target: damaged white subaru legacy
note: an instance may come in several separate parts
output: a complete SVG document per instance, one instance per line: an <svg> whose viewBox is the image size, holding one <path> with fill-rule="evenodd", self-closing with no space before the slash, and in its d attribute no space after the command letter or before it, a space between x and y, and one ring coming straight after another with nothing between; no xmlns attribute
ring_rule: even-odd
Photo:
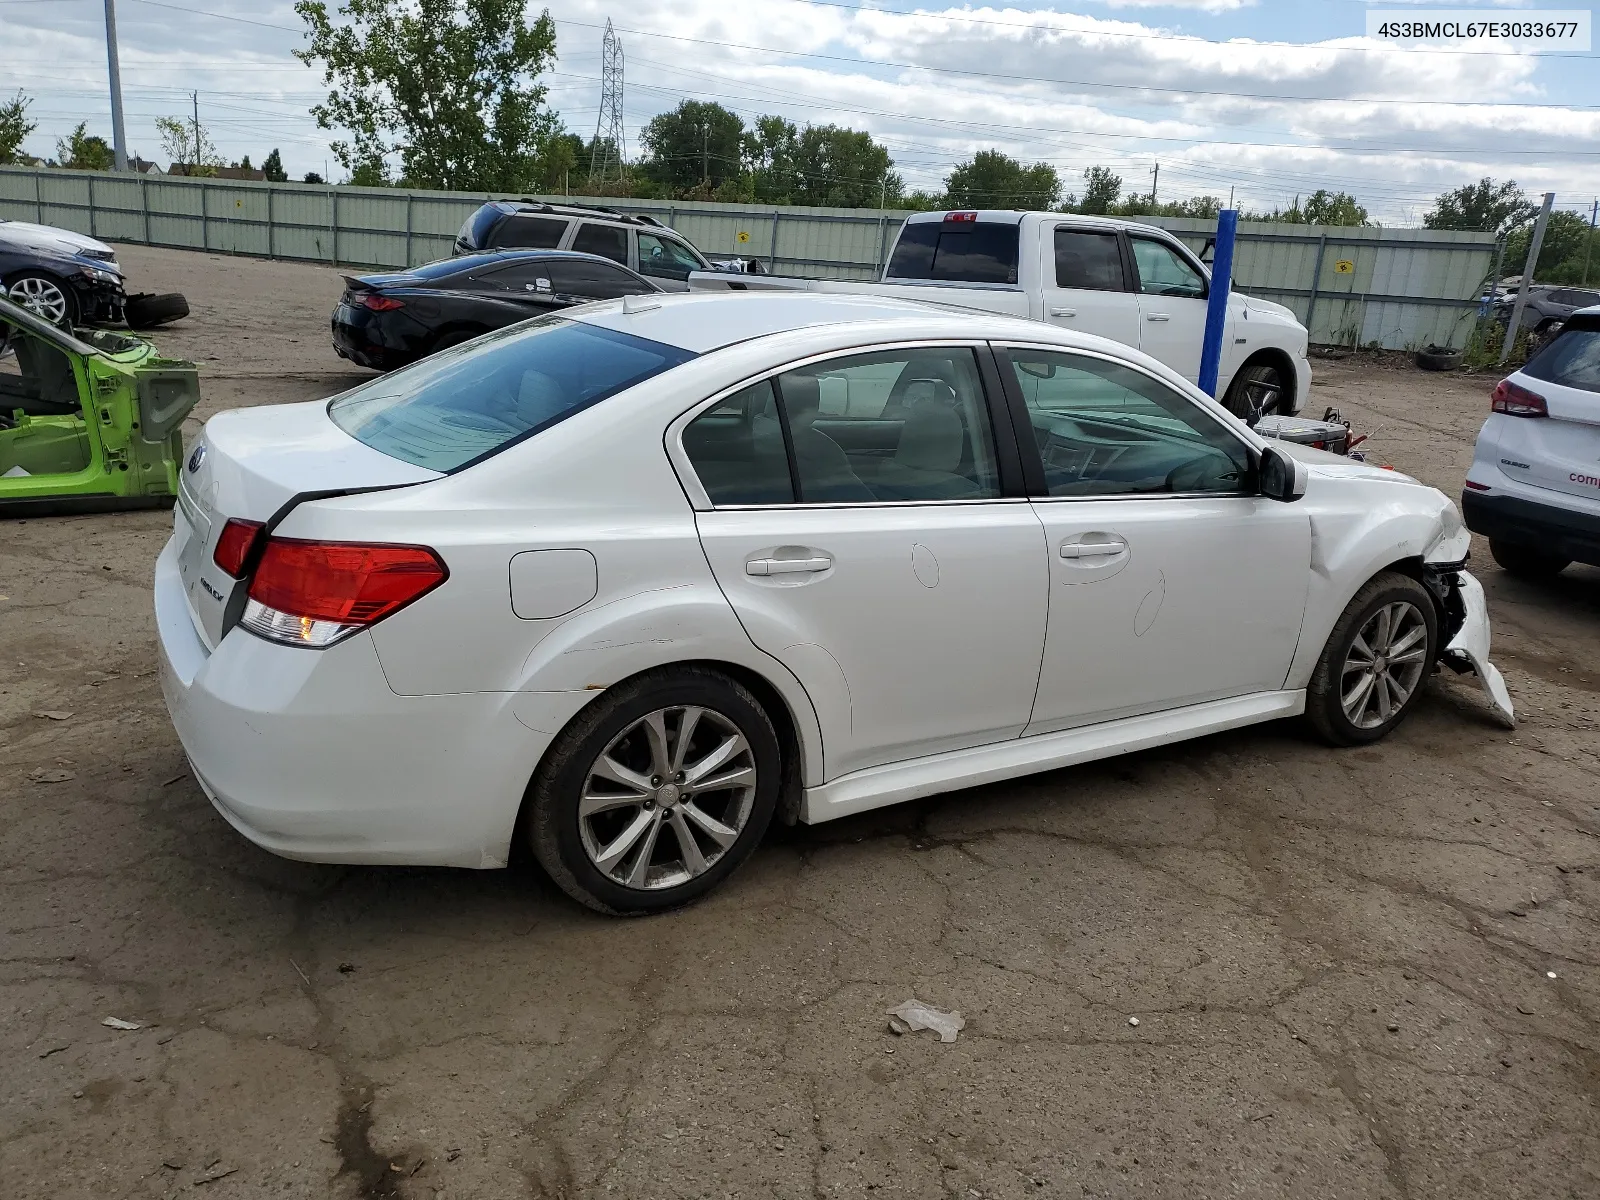
<svg viewBox="0 0 1600 1200"><path fill-rule="evenodd" d="M273 853L320 861L500 867L521 842L573 897L604 912L640 912L678 905L715 887L746 859L772 820L818 822L901 801L1302 713L1323 739L1347 746L1384 737L1410 712L1439 661L1478 675L1506 720L1512 706L1492 664L1482 589L1464 569L1469 537L1450 499L1402 474L1260 438L1170 369L1124 345L1035 323L885 298L789 293L629 297L511 326L321 402L227 412L212 418L185 465L174 533L155 568L165 698L196 778L228 823Z"/></svg>

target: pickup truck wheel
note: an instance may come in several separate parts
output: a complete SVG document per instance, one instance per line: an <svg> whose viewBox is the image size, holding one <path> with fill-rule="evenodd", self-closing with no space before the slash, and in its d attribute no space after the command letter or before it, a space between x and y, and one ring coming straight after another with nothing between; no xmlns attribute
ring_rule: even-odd
<svg viewBox="0 0 1600 1200"><path fill-rule="evenodd" d="M1491 539L1490 544L1491 555L1499 565L1511 575L1525 579L1548 579L1560 573L1569 565L1571 560L1556 555L1546 554L1523 545Z"/></svg>
<svg viewBox="0 0 1600 1200"><path fill-rule="evenodd" d="M1412 708L1437 657L1439 632L1438 615L1432 597L1418 580L1395 572L1381 572L1359 590L1333 628L1307 689L1305 716L1315 731L1331 745L1346 746L1375 742L1392 731Z"/></svg>
<svg viewBox="0 0 1600 1200"><path fill-rule="evenodd" d="M1252 425L1262 416L1282 411L1284 406L1284 380L1278 368L1266 363L1257 363L1241 370L1231 384L1224 402L1229 411Z"/></svg>

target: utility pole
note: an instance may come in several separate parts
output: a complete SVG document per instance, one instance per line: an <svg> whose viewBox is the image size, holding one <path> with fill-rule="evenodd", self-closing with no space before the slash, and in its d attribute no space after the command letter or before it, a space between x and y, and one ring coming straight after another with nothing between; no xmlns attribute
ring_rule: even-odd
<svg viewBox="0 0 1600 1200"><path fill-rule="evenodd" d="M200 124L198 118L198 94L195 90L192 94L193 114L193 123L195 150L194 163L196 175L200 166L201 152L201 143Z"/></svg>
<svg viewBox="0 0 1600 1200"><path fill-rule="evenodd" d="M1582 285L1587 286L1591 255L1597 227L1597 218L1600 218L1600 198L1597 198L1592 206L1591 221L1591 232L1585 243L1585 249L1584 266L1582 276Z"/></svg>
<svg viewBox="0 0 1600 1200"><path fill-rule="evenodd" d="M1542 206L1534 227L1518 292L1508 324L1499 361L1503 363L1508 359L1512 351L1531 282L1533 278L1554 199L1554 193L1545 193Z"/></svg>
<svg viewBox="0 0 1600 1200"><path fill-rule="evenodd" d="M115 15L114 0L105 0L104 5L108 62L108 72L113 134L114 164L117 171L126 171L128 167Z"/></svg>
<svg viewBox="0 0 1600 1200"><path fill-rule="evenodd" d="M1227 208L1232 209L1234 208L1235 185L1230 185L1230 193Z"/></svg>
<svg viewBox="0 0 1600 1200"><path fill-rule="evenodd" d="M702 164L703 183L709 188L708 146L709 142L709 120L702 122L703 145Z"/></svg>
<svg viewBox="0 0 1600 1200"><path fill-rule="evenodd" d="M1153 209L1157 201L1157 185L1159 177L1159 162L1157 161L1154 166L1152 172L1152 190L1150 196L1150 202Z"/></svg>

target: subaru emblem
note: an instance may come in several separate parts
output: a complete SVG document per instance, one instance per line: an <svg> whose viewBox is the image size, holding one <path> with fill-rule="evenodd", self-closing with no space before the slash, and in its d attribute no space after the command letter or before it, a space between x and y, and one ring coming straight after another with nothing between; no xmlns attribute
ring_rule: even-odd
<svg viewBox="0 0 1600 1200"><path fill-rule="evenodd" d="M206 444L203 442L196 446L187 463L187 468L190 473L194 473L198 470L204 459L206 452Z"/></svg>

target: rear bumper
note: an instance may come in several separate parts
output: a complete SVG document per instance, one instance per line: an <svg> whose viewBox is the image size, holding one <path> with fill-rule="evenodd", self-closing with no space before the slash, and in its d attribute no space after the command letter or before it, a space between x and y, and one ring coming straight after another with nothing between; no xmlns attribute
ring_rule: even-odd
<svg viewBox="0 0 1600 1200"><path fill-rule="evenodd" d="M1543 552L1592 565L1600 565L1600 516L1504 494L1466 489L1460 504L1467 529L1494 540L1535 547Z"/></svg>
<svg viewBox="0 0 1600 1200"><path fill-rule="evenodd" d="M343 358L374 370L386 371L396 369L425 356L422 333L399 330L392 327L396 319L394 314L382 314L390 320L385 321L377 314L341 303L334 311L331 320L331 335L335 350ZM406 323L414 325L410 318L404 318Z"/></svg>
<svg viewBox="0 0 1600 1200"><path fill-rule="evenodd" d="M163 696L197 781L222 816L250 841L280 856L319 862L413 864L481 868L503 866L527 781L550 739L515 720L510 695L493 692L401 698L388 687L369 635L360 634L323 652L276 645L235 628L209 654L190 619L173 543L169 541L156 566L155 597Z"/></svg>

